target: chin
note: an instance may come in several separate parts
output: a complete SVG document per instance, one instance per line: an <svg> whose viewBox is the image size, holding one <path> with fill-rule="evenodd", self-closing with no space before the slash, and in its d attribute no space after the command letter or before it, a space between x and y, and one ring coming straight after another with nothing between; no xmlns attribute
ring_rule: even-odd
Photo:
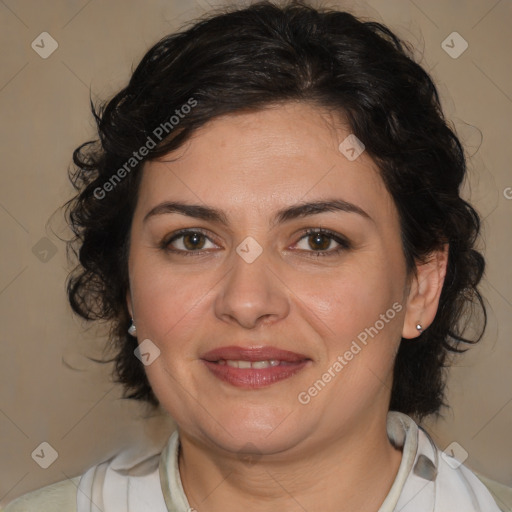
<svg viewBox="0 0 512 512"><path fill-rule="evenodd" d="M267 409L263 411L259 408L246 410L215 417L220 424L216 422L208 422L207 427L201 429L203 435L208 436L209 440L224 450L236 453L248 445L252 446L255 452L261 452L261 454L270 454L282 452L296 445L302 437L306 436L306 426L303 421L299 423L295 420L294 415L282 408L277 408L271 411Z"/></svg>

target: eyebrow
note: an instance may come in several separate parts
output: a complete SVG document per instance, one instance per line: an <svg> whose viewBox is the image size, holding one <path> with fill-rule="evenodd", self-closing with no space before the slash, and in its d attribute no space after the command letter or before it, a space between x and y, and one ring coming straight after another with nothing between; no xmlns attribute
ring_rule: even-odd
<svg viewBox="0 0 512 512"><path fill-rule="evenodd" d="M333 199L311 202L302 202L292 206L277 211L271 221L271 226L284 223L294 219L315 215L328 212L338 211L357 214L366 219L374 222L368 213L358 206L354 204L341 199ZM194 218L213 222L228 226L229 222L224 212L215 208L172 201L167 201L157 205L146 214L143 220L144 224L150 218L157 215L176 213Z"/></svg>

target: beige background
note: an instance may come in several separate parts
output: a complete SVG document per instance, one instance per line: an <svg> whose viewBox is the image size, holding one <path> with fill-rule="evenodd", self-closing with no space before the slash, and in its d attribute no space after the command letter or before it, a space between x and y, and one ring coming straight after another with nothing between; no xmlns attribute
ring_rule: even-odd
<svg viewBox="0 0 512 512"><path fill-rule="evenodd" d="M95 98L108 98L122 86L149 46L187 20L210 9L205 0L197 3L175 0L67 0L41 2L37 0L0 0L0 139L2 159L0 201L1 250L0 299L1 322L0 397L0 503L4 503L29 490L73 476L135 441L149 439L161 444L173 425L161 417L144 420L141 406L119 399L120 389L109 381L108 368L89 362L83 354L100 354L101 334L94 326L87 329L70 312L64 292L67 265L64 246L57 238L66 229L55 209L71 196L66 174L73 148L94 136L89 107L89 87ZM508 485L512 485L512 341L512 272L510 263L512 198L511 147L512 119L512 77L510 54L512 47L512 1L378 0L366 2L338 2L353 12L380 20L416 46L421 63L432 73L439 86L445 110L472 154L471 181L466 193L484 217L485 249L489 267L483 289L489 304L489 327L484 341L458 362L449 379L449 399L453 408L431 429L442 450L455 440L470 454L466 464ZM42 31L49 32L60 46L51 56L44 60L30 46ZM30 455L43 442L48 442L58 453L58 459L47 469L40 468ZM455 60L440 45L455 30L470 44L467 50ZM51 216L54 233L45 227Z"/></svg>

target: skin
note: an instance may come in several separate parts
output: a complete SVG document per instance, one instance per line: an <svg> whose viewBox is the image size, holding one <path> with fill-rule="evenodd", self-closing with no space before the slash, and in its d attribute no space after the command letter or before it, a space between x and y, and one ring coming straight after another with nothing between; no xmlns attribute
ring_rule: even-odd
<svg viewBox="0 0 512 512"><path fill-rule="evenodd" d="M128 307L136 322L138 340L150 339L162 353L146 370L156 397L178 424L181 439L180 474L190 505L200 512L232 510L259 511L377 511L392 485L401 460L401 451L393 447L386 436L386 424L394 358L402 337L416 338L418 320L426 329L435 316L446 269L447 249L433 254L429 262L418 267L416 275L406 273L397 211L373 161L365 152L351 162L337 148L351 130L331 114L307 103L286 103L255 112L246 112L217 118L198 130L190 141L164 159L145 163L131 231ZM218 380L205 367L200 356L210 349L230 345L253 347L268 345L305 354L312 360L307 367L292 377L261 389L240 389ZM403 308L308 404L299 403L298 394L310 388L349 347L358 334L374 324L396 302ZM352 212L333 211L296 218L280 224L271 224L276 211L298 203L341 198L362 208L371 219ZM165 200L212 207L224 212L228 226L175 213L144 216ZM166 249L161 247L161 240L184 228L203 230L207 238L195 240L203 254L173 254L168 248L194 253L189 239L177 239ZM326 237L317 240L304 234L306 228L326 228L348 239L351 246L334 255L339 243ZM264 251L253 263L246 263L235 250L247 236L254 238ZM248 465L242 456L253 454L255 462ZM320 246L332 254L316 256Z"/></svg>

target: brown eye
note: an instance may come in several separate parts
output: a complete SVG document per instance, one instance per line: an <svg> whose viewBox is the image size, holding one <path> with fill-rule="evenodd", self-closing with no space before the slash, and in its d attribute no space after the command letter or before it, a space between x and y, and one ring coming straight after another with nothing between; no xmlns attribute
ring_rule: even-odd
<svg viewBox="0 0 512 512"><path fill-rule="evenodd" d="M184 255L191 254L204 250L218 248L210 239L210 238L201 232L196 230L185 230L174 234L169 238L164 239L159 246L166 251L184 254Z"/></svg>
<svg viewBox="0 0 512 512"><path fill-rule="evenodd" d="M324 250L328 249L333 239L321 233L315 233L308 236L308 241L310 248L316 251L320 250Z"/></svg>
<svg viewBox="0 0 512 512"><path fill-rule="evenodd" d="M200 233L193 232L182 236L183 240L183 244L187 250L193 250L202 249L205 243L205 236Z"/></svg>
<svg viewBox="0 0 512 512"><path fill-rule="evenodd" d="M341 235L337 233L322 229L308 229L296 244L296 247L306 254L313 256L333 256L351 248L351 245L347 239Z"/></svg>

